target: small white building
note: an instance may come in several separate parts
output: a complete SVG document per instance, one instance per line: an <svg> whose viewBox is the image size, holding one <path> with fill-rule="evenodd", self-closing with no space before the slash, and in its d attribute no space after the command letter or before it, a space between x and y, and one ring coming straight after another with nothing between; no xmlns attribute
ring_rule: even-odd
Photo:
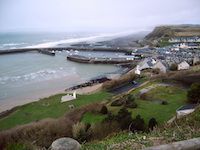
<svg viewBox="0 0 200 150"><path fill-rule="evenodd" d="M73 94L68 94L64 96L61 97L61 103L69 101L76 99L76 91L74 91Z"/></svg>
<svg viewBox="0 0 200 150"><path fill-rule="evenodd" d="M158 62L151 68L155 69L159 69L161 71L159 72L166 73L167 69L164 64L160 61L156 61Z"/></svg>
<svg viewBox="0 0 200 150"><path fill-rule="evenodd" d="M178 68L176 69L180 70L184 70L189 69L190 65L185 61L181 62L179 65L178 63Z"/></svg>
<svg viewBox="0 0 200 150"><path fill-rule="evenodd" d="M195 108L198 106L195 104L188 104L183 106L182 106L176 110L176 117L179 118L180 118L191 113L195 111Z"/></svg>
<svg viewBox="0 0 200 150"><path fill-rule="evenodd" d="M135 74L140 75L141 73L141 72L138 65L137 65L135 70Z"/></svg>

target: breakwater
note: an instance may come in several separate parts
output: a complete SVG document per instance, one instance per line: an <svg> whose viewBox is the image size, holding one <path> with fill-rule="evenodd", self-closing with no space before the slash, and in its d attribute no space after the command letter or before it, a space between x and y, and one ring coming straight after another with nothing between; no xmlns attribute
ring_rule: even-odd
<svg viewBox="0 0 200 150"><path fill-rule="evenodd" d="M136 61L134 59L124 58L102 58L92 57L88 57L77 55L69 55L71 56L67 56L67 58L68 60L80 63L84 63L99 64L116 64L131 63Z"/></svg>
<svg viewBox="0 0 200 150"><path fill-rule="evenodd" d="M0 55L9 54L17 53L21 53L35 51L45 54L52 55L56 55L52 52L55 51L61 51L66 50L70 51L71 50L76 51L74 50L83 51L94 51L111 52L126 52L130 49L124 49L108 48L93 48L89 47L89 48L71 47L51 47L47 48L24 48L12 49L4 50L0 50Z"/></svg>

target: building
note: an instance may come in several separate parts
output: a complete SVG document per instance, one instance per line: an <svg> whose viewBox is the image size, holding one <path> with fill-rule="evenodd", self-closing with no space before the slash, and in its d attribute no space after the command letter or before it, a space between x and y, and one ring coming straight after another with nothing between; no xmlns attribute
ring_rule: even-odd
<svg viewBox="0 0 200 150"><path fill-rule="evenodd" d="M190 65L185 61L182 62L178 64L178 68L176 69L180 70L184 70L189 69Z"/></svg>
<svg viewBox="0 0 200 150"><path fill-rule="evenodd" d="M141 73L140 69L139 71L139 66L137 65L135 70L135 74L140 75Z"/></svg>
<svg viewBox="0 0 200 150"><path fill-rule="evenodd" d="M161 71L159 72L166 73L167 69L165 65L160 61L157 61L152 68L155 69L159 69Z"/></svg>
<svg viewBox="0 0 200 150"><path fill-rule="evenodd" d="M61 103L69 101L76 99L76 91L74 91L73 94L68 94L64 96L61 97Z"/></svg>
<svg viewBox="0 0 200 150"><path fill-rule="evenodd" d="M176 110L176 117L179 118L180 118L191 113L195 111L195 109L197 106L197 104L188 104L183 106L182 106Z"/></svg>
<svg viewBox="0 0 200 150"><path fill-rule="evenodd" d="M193 65L194 65L199 62L200 62L200 58L197 56L196 55L193 59Z"/></svg>
<svg viewBox="0 0 200 150"><path fill-rule="evenodd" d="M139 69L141 72L142 70L149 69L160 69L161 72L166 73L167 69L165 65L159 60L157 60L153 58L147 58L145 59L138 64L136 68L137 74Z"/></svg>

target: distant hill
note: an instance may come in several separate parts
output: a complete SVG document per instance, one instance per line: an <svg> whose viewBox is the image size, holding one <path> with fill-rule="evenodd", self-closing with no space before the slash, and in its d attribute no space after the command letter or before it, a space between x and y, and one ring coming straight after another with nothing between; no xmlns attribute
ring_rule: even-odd
<svg viewBox="0 0 200 150"><path fill-rule="evenodd" d="M145 36L144 40L151 43L153 42L155 43L154 39L155 40L158 41L162 39L166 39L166 38L168 39L172 37L189 36L200 36L200 25L167 25L165 26L161 26L155 27L153 31L146 36Z"/></svg>

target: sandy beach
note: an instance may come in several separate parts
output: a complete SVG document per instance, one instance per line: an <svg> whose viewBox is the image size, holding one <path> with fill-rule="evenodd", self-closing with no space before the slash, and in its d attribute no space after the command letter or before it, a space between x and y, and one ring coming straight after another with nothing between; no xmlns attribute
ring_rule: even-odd
<svg viewBox="0 0 200 150"><path fill-rule="evenodd" d="M80 88L78 89L65 92L65 89L57 89L46 92L45 91L42 95L41 93L40 96L34 95L30 97L23 97L13 100L14 99L9 99L5 101L0 101L0 113L5 111L8 110L9 110L17 106L19 106L33 102L37 101L43 98L51 96L56 94L63 93L73 93L75 90L77 93L78 94L87 94L95 92L100 90L102 85L103 84L96 84L91 86Z"/></svg>

